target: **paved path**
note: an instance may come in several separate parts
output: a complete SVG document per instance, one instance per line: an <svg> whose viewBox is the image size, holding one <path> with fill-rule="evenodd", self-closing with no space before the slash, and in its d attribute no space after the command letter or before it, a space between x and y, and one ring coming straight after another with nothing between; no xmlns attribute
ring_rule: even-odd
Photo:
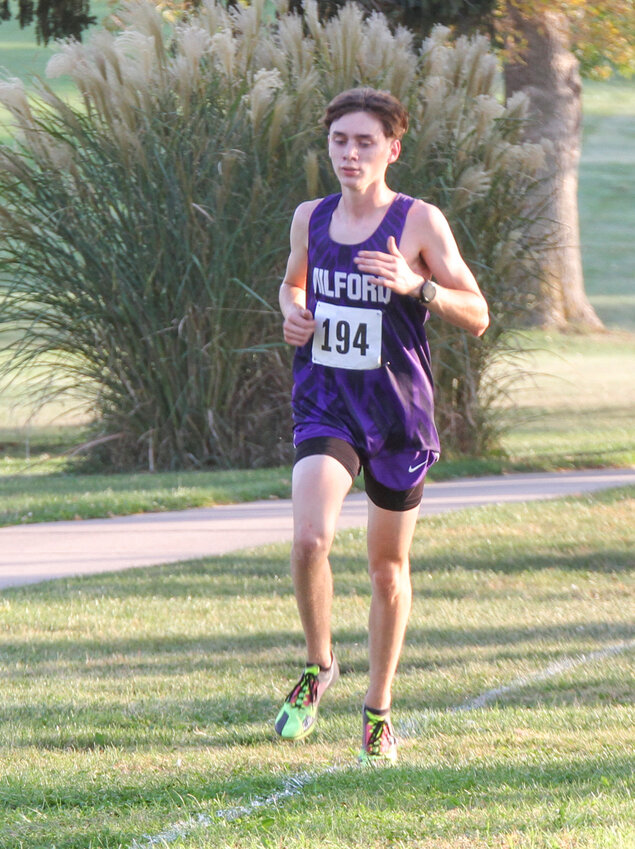
<svg viewBox="0 0 635 849"><path fill-rule="evenodd" d="M198 558L290 539L292 528L291 503L287 500L268 500L253 503L192 509L176 512L152 513L106 519L68 521L15 526L0 529L0 588L37 582L67 576L118 570ZM480 505L551 498L635 483L635 470L610 470L541 473L474 478L427 484L421 509L422 516ZM346 499L339 525L340 529L366 525L366 499L364 494L353 494Z"/></svg>

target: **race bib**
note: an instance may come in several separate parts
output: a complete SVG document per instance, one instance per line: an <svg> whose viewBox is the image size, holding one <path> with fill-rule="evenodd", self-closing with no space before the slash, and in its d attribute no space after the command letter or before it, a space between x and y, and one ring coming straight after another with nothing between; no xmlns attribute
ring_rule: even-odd
<svg viewBox="0 0 635 849"><path fill-rule="evenodd" d="M318 301L315 312L316 328L313 339L312 354L313 362L321 365L352 370L365 370L381 367L382 314L379 310L342 306Z"/></svg>

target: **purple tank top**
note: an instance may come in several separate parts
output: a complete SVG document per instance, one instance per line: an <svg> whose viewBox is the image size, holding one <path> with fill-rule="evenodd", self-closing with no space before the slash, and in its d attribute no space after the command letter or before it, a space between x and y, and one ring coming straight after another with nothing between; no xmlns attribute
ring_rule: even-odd
<svg viewBox="0 0 635 849"><path fill-rule="evenodd" d="M340 436L353 444L364 459L379 455L398 453L407 448L439 452L439 441L434 422L433 389L429 349L424 327L428 310L410 296L403 296L371 283L356 268L353 259L361 249L387 251L388 236L394 236L398 246L413 198L400 194L396 196L376 231L362 243L352 245L336 243L329 235L331 217L342 195L325 197L313 211L309 225L307 287L307 308L317 317L318 329L313 340L296 350L293 369L294 383L292 402L296 444L313 436L325 435Z"/></svg>

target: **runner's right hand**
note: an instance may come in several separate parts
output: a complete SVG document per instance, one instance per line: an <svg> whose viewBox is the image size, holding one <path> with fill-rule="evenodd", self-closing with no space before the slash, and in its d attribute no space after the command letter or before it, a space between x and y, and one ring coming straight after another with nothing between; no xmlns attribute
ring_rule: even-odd
<svg viewBox="0 0 635 849"><path fill-rule="evenodd" d="M283 332L285 341L289 344L298 347L306 344L310 339L315 331L316 323L311 312L307 309L297 305L287 316L283 324Z"/></svg>

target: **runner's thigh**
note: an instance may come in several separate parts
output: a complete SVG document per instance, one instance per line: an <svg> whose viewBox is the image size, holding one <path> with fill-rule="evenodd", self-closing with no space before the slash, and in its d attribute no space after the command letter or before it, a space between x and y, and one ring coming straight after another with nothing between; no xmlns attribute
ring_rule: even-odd
<svg viewBox="0 0 635 849"><path fill-rule="evenodd" d="M294 527L294 538L308 534L321 538L329 545L333 538L342 503L352 484L351 475L341 463L333 457L325 455L310 455L298 461L293 468L292 488Z"/></svg>

